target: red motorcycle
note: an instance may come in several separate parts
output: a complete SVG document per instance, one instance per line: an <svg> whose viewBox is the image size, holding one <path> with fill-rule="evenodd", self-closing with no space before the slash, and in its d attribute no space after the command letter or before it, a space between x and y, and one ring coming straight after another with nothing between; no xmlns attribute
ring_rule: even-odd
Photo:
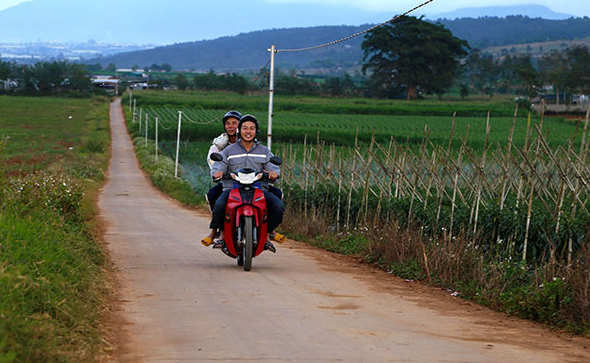
<svg viewBox="0 0 590 363"><path fill-rule="evenodd" d="M224 226L225 238L225 244L220 247L225 254L233 258L237 258L237 266L243 266L244 271L250 271L252 266L252 259L263 252L268 237L267 228L267 209L264 194L255 183L259 181L268 181L268 173L262 172L257 173L254 169L248 168L237 170L237 174L232 173L214 181L225 179L235 180L234 187L231 191L227 202ZM282 164L282 158L274 156L269 161L277 166ZM213 161L222 161L222 155L214 153L210 156Z"/></svg>

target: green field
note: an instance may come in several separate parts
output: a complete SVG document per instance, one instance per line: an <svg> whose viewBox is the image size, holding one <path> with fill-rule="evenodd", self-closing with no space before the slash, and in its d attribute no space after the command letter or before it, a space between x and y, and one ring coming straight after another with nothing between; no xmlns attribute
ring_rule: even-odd
<svg viewBox="0 0 590 363"><path fill-rule="evenodd" d="M108 121L108 99L70 99L46 97L5 97L0 98L0 362L86 362L96 360L102 343L99 328L99 321L108 289L104 272L105 258L98 244L94 200L103 181L107 165L110 139Z"/></svg>
<svg viewBox="0 0 590 363"><path fill-rule="evenodd" d="M333 98L302 96L292 96L276 95L274 99L274 111L292 111L306 113L350 114L451 116L455 111L460 117L475 116L486 116L489 110L492 117L512 117L514 110L514 105L508 96L497 97L493 99L483 97L473 98L468 101L428 99L423 101L383 100L363 98ZM183 92L175 91L139 91L132 94L139 106L166 107L176 109L189 108L210 110L214 109L221 110L235 109L242 110L250 110L267 115L268 109L268 94L252 95L243 96L236 93L222 92L188 91ZM123 105L127 105L129 95L125 95L123 99Z"/></svg>
<svg viewBox="0 0 590 363"><path fill-rule="evenodd" d="M6 162L9 174L13 176L28 174L36 170L44 170L51 164L83 149L104 148L105 140L95 140L92 132L105 132L105 126L97 127L90 131L89 126L89 110L93 105L93 101L89 99L71 99L47 97L16 97L0 96L0 134L11 138L6 147L5 154L8 158Z"/></svg>
<svg viewBox="0 0 590 363"><path fill-rule="evenodd" d="M354 145L355 140L366 143L370 142L373 134L378 142L388 142L392 136L399 143L421 144L426 130L430 141L436 144L446 144L449 140L453 123L453 116L422 116L362 115L315 113L284 111L276 113L273 119L273 143L303 143L306 138L308 142L316 142L319 133L320 141L342 145ZM213 140L222 130L219 119L224 110L182 109L184 115L181 136L182 140L199 141ZM467 146L476 150L482 148L485 140L487 117L456 117L453 148L458 148L467 133ZM178 111L171 108L157 108L145 107L142 115L148 114L148 137L154 140L154 118L159 117L159 140L177 140ZM545 118L543 128L550 145L565 145L576 131L576 123L561 119ZM489 118L490 130L488 143L496 143L505 146L510 134L513 121L512 117ZM523 146L527 137L527 127L532 133L534 125L540 125L540 118L533 116L529 125L528 118L516 118L513 141L516 146ZM261 142L266 143L267 117L260 112L245 110L244 113L252 113L258 117L261 125Z"/></svg>

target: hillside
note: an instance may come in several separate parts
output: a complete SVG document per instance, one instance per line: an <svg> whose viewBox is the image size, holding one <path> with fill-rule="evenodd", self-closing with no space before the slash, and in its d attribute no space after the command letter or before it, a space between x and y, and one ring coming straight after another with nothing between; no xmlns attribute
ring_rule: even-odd
<svg viewBox="0 0 590 363"><path fill-rule="evenodd" d="M274 43L278 49L306 47L311 46L342 38L368 28L370 24L358 26L329 26L265 30L252 32L210 40L182 43L142 51L130 52L88 61L88 63L100 62L103 66L113 63L120 67L128 68L136 64L140 67L156 64L169 63L176 69L191 69L205 71L210 69L221 70L249 70L257 69L265 65L269 58L268 48ZM473 48L556 41L566 41L570 45L572 40L590 38L590 18L572 18L565 20L557 20L533 19L521 16L510 16L505 18L489 17L474 19L441 20L440 23L452 31L455 36L467 40ZM278 53L276 59L277 66L285 68L305 68L358 69L362 62L361 36L330 47L312 51L291 53ZM548 46L545 51L556 48Z"/></svg>
<svg viewBox="0 0 590 363"><path fill-rule="evenodd" d="M538 18L532 18L521 16L508 16L504 18L496 17L466 18L454 20L440 20L439 22L452 31L455 36L467 40L472 47L483 48L489 46L496 46L558 40L565 40L582 39L590 36L590 18L572 18L564 20L550 20Z"/></svg>
<svg viewBox="0 0 590 363"><path fill-rule="evenodd" d="M130 52L88 61L88 63L99 62L104 66L112 62L119 67L128 68L136 64L142 67L154 64L169 63L176 69L192 69L204 71L211 69L220 70L237 70L258 69L262 67L268 62L270 55L267 49L274 44L278 49L297 48L320 44L336 39L342 38L370 27L369 24L359 26L325 26L305 28L278 29L258 31L210 40L176 44L143 51ZM362 37L358 37L330 47L312 51L291 53L278 53L276 57L276 63L278 67L291 68L313 68L315 64L320 64L329 69L331 64L349 68L359 67L363 58L361 49Z"/></svg>

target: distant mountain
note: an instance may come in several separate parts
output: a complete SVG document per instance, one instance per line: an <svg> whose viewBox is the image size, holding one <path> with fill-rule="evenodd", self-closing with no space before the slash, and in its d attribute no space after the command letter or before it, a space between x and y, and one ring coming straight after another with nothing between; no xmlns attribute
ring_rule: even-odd
<svg viewBox="0 0 590 363"><path fill-rule="evenodd" d="M565 40L582 39L590 36L590 18L571 18L564 20L551 20L518 16L508 16L504 18L495 17L465 18L450 20L444 19L438 21L458 37L467 40L472 47L483 48L490 46L500 46L512 44L518 44L559 40Z"/></svg>
<svg viewBox="0 0 590 363"><path fill-rule="evenodd" d="M32 0L0 11L0 42L29 42L34 41L85 42L91 39L101 43L168 44L216 38L264 29L350 24L355 25L371 22L380 22L391 18L394 14L387 12L373 12L340 5L328 5L305 3L280 3L261 0L223 0L219 1L203 0L94 0L90 1L70 0Z"/></svg>
<svg viewBox="0 0 590 363"><path fill-rule="evenodd" d="M505 17L513 15L519 15L526 16L530 18L540 18L554 20L561 20L570 18L575 16L568 14L555 12L545 6L531 4L529 5L501 6L475 7L462 8L451 12L429 15L428 18L433 20L440 19L447 19L451 20L461 18L499 17Z"/></svg>
<svg viewBox="0 0 590 363"><path fill-rule="evenodd" d="M302 28L277 29L252 32L210 40L182 43L159 47L152 49L118 54L113 56L87 60L86 64L100 62L103 66L113 62L118 68L129 68L136 64L141 68L155 64L169 63L176 69L193 69L202 71L215 70L255 70L264 66L270 58L270 54L267 49L274 44L279 51L276 56L276 66L284 68L333 68L337 67L354 68L360 67L362 56L361 44L364 37L357 37L345 42L321 49L303 52L279 52L287 48L299 48L321 44L348 36L371 27L368 23L360 26L326 26Z"/></svg>
<svg viewBox="0 0 590 363"><path fill-rule="evenodd" d="M142 68L154 64L170 63L175 69L216 70L254 70L264 66L269 58L268 48L274 43L279 49L313 46L348 36L371 27L371 23L359 26L333 26L264 30L210 40L182 43L146 50L119 54L112 56L88 60L87 63L100 63L105 66L110 63L126 68L136 65ZM481 48L511 44L580 39L590 37L590 18L577 18L562 20L533 19L521 16L510 16L505 18L490 17L475 19L470 18L439 21L457 37L467 40L472 47ZM361 46L364 37L360 36L326 48L303 52L279 52L276 57L276 66L288 68L358 69L361 65L363 56Z"/></svg>

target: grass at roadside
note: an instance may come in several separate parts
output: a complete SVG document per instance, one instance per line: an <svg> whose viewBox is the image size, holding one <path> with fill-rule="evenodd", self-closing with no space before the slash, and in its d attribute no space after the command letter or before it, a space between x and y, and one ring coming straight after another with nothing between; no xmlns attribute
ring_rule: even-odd
<svg viewBox="0 0 590 363"><path fill-rule="evenodd" d="M94 199L103 182L109 155L108 99L74 99L19 97L1 97L0 102L0 135L5 135L0 151L0 289L0 362L86 362L95 360L100 353L101 340L99 322L105 296L110 291L104 272L105 257L99 246L96 227Z"/></svg>
<svg viewBox="0 0 590 363"><path fill-rule="evenodd" d="M183 169L181 164L179 167L179 178L175 177L175 164L174 160L165 154L159 154L157 163L155 156L155 143L148 140L147 147L145 144L145 139L141 137L135 137L134 142L136 153L139 161L142 168L150 177L155 186L171 197L189 206L201 206L205 204L205 199L202 193L197 193L193 188L189 182L182 178Z"/></svg>

